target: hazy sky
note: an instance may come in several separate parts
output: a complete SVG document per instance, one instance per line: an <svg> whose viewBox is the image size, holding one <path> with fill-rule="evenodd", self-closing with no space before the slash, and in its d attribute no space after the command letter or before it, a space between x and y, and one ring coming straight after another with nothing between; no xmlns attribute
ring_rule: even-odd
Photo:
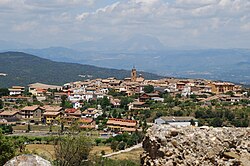
<svg viewBox="0 0 250 166"><path fill-rule="evenodd" d="M94 41L102 38L125 39L137 34L144 34L158 38L165 46L174 47L179 47L190 46L195 48L199 47L214 48L250 48L250 0L0 0L0 40L7 40L27 43L37 47L58 46L68 46L74 43L85 41Z"/></svg>

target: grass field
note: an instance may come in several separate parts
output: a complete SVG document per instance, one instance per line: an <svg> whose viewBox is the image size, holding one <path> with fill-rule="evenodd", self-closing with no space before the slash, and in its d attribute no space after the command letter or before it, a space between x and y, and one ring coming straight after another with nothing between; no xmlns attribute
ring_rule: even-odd
<svg viewBox="0 0 250 166"><path fill-rule="evenodd" d="M31 125L31 131L48 131L49 133L50 127L51 126L40 125ZM13 130L26 130L28 129L28 125L16 125L18 126L13 126ZM55 132L59 131L60 130L60 126L52 126L52 131Z"/></svg>
<svg viewBox="0 0 250 166"><path fill-rule="evenodd" d="M137 148L139 149L135 149L129 152L122 153L117 155L112 156L111 159L118 160L130 160L139 164L140 162L140 156L143 152L143 148Z"/></svg>
<svg viewBox="0 0 250 166"><path fill-rule="evenodd" d="M26 150L32 153L35 153L42 157L51 161L55 159L54 145L42 144L30 144L26 146ZM144 150L141 148L138 149L132 150L132 151L119 154L111 157L111 159L118 160L130 160L135 162L138 163L140 162L140 156ZM109 146L94 146L90 153L90 155L101 155L101 150L105 151L105 154L108 154L113 152Z"/></svg>
<svg viewBox="0 0 250 166"><path fill-rule="evenodd" d="M112 153L113 152L111 148L108 146L94 146L90 153L92 155L96 154L97 155L101 155L101 152L104 151L106 155L107 154Z"/></svg>
<svg viewBox="0 0 250 166"><path fill-rule="evenodd" d="M51 161L55 159L54 145L42 144L28 144L30 145L26 145L26 150L33 154L36 154L42 157Z"/></svg>

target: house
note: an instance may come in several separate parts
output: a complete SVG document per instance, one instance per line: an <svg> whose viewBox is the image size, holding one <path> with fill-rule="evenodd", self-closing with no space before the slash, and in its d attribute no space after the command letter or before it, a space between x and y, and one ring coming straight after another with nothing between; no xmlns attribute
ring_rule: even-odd
<svg viewBox="0 0 250 166"><path fill-rule="evenodd" d="M120 105L121 100L119 99L115 99L111 98L110 101L110 102L113 106L114 107L116 108L121 106Z"/></svg>
<svg viewBox="0 0 250 166"><path fill-rule="evenodd" d="M74 122L78 121L79 117L77 117L69 115L70 116L64 116L59 118L58 121L60 118L61 123L62 121L64 125L67 125L67 127L72 126L70 125L74 124Z"/></svg>
<svg viewBox="0 0 250 166"><path fill-rule="evenodd" d="M144 101L148 100L152 98L147 94L145 93L140 96L140 101L142 102L146 102Z"/></svg>
<svg viewBox="0 0 250 166"><path fill-rule="evenodd" d="M9 95L12 96L22 95L24 93L25 89L25 87L19 86L13 86L7 90L9 90Z"/></svg>
<svg viewBox="0 0 250 166"><path fill-rule="evenodd" d="M43 106L44 111L47 112L64 112L64 109L62 107L58 106L44 105L46 106Z"/></svg>
<svg viewBox="0 0 250 166"><path fill-rule="evenodd" d="M72 116L80 118L82 114L81 111L74 108L69 108L65 110L65 114L68 116Z"/></svg>
<svg viewBox="0 0 250 166"><path fill-rule="evenodd" d="M164 102L164 98L156 97L154 97L150 98L154 101L159 102Z"/></svg>
<svg viewBox="0 0 250 166"><path fill-rule="evenodd" d="M189 126L191 125L191 121L193 120L195 124L195 126L198 126L198 120L193 117L188 116L186 117L182 116L184 117L167 116L163 117L160 117L156 119L155 119L154 123L159 125L160 124L167 124L177 126Z"/></svg>
<svg viewBox="0 0 250 166"><path fill-rule="evenodd" d="M33 106L27 106L21 109L20 113L22 118L24 119L28 119L41 120L43 112L44 112L44 109L42 107L35 105Z"/></svg>
<svg viewBox="0 0 250 166"><path fill-rule="evenodd" d="M135 120L118 119L116 118L109 118L106 124L107 124L108 129L115 132L134 132L139 129L137 125L137 121Z"/></svg>
<svg viewBox="0 0 250 166"><path fill-rule="evenodd" d="M3 96L2 99L3 102L7 103L11 103L24 102L28 102L26 101L32 102L32 98L31 97L17 96Z"/></svg>
<svg viewBox="0 0 250 166"><path fill-rule="evenodd" d="M21 115L19 112L20 111L4 111L0 113L0 118L5 119L9 122L18 121L20 120L22 116Z"/></svg>
<svg viewBox="0 0 250 166"><path fill-rule="evenodd" d="M67 96L67 93L61 92L55 92L54 95L54 100L56 103L60 103L61 101L62 96Z"/></svg>
<svg viewBox="0 0 250 166"><path fill-rule="evenodd" d="M75 109L82 108L83 104L82 102L73 102L73 108Z"/></svg>
<svg viewBox="0 0 250 166"><path fill-rule="evenodd" d="M101 115L102 115L102 111L100 110L95 109L97 108L87 108L86 110L82 112L82 115L83 117L96 118Z"/></svg>
<svg viewBox="0 0 250 166"><path fill-rule="evenodd" d="M186 84L187 83L181 82L177 82L177 84L176 85L178 90L181 91L183 90Z"/></svg>
<svg viewBox="0 0 250 166"><path fill-rule="evenodd" d="M208 84L211 88L212 93L218 94L225 93L230 91L234 91L235 87L235 84L226 82L213 82L209 84Z"/></svg>
<svg viewBox="0 0 250 166"><path fill-rule="evenodd" d="M43 116L45 120L46 124L52 124L50 123L54 124L59 123L60 118L63 117L63 113L61 112L45 112L44 111Z"/></svg>
<svg viewBox="0 0 250 166"><path fill-rule="evenodd" d="M95 129L96 127L96 125L94 119L90 118L80 118L78 121L79 124L81 129Z"/></svg>
<svg viewBox="0 0 250 166"><path fill-rule="evenodd" d="M159 94L157 93L145 93L140 96L140 100L141 102L145 102L146 100L150 100L154 97L159 97Z"/></svg>
<svg viewBox="0 0 250 166"><path fill-rule="evenodd" d="M65 110L65 114L68 116L71 114L76 112L78 110L74 108L68 108L66 109Z"/></svg>
<svg viewBox="0 0 250 166"><path fill-rule="evenodd" d="M134 101L134 102L128 104L129 111L130 110L149 110L150 109L145 102Z"/></svg>
<svg viewBox="0 0 250 166"><path fill-rule="evenodd" d="M126 92L127 96L131 96L135 94L135 92L131 90L127 90Z"/></svg>

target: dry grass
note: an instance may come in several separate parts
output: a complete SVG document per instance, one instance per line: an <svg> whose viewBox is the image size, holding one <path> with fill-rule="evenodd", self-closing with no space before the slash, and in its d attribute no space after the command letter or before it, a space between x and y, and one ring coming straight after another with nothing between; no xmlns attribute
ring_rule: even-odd
<svg viewBox="0 0 250 166"><path fill-rule="evenodd" d="M106 155L107 154L112 153L113 152L111 148L109 147L111 146L94 146L90 153L92 155L96 154L97 155L101 155L101 151L104 151Z"/></svg>
<svg viewBox="0 0 250 166"><path fill-rule="evenodd" d="M54 160L55 158L54 145L42 144L30 144L26 146L26 150L27 150L32 153L35 153L47 159ZM105 151L105 154L108 154L113 152L109 146L94 146L90 153L90 155L101 155L101 152L102 150Z"/></svg>
<svg viewBox="0 0 250 166"><path fill-rule="evenodd" d="M54 145L42 144L31 144L26 146L26 150L30 151L29 152L37 154L42 157L51 161L56 159L55 158ZM137 163L140 163L140 155L142 154L143 150L142 148L138 148L129 152L127 152L112 156L111 159L118 160L130 160ZM90 155L101 155L101 150L105 151L105 154L108 154L113 152L111 148L108 146L94 146L90 153Z"/></svg>
<svg viewBox="0 0 250 166"><path fill-rule="evenodd" d="M143 148L137 148L139 149L135 149L129 152L122 153L117 155L112 156L111 159L120 160L129 160L133 161L137 163L140 163L140 156L143 152Z"/></svg>
<svg viewBox="0 0 250 166"><path fill-rule="evenodd" d="M38 154L40 156L46 158L44 159L53 160L55 159L54 145L42 144L30 144L26 146L26 150L32 153Z"/></svg>

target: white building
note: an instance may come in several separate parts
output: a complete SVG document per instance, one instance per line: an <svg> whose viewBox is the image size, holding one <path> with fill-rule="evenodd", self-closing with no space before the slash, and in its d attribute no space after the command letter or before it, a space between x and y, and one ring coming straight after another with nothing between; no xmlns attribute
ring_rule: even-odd
<svg viewBox="0 0 250 166"><path fill-rule="evenodd" d="M198 120L193 117L177 117L171 116L168 116L164 117L160 117L156 119L155 120L155 124L167 124L177 126L189 126L191 125L191 121L193 120L195 124L195 126L198 126Z"/></svg>
<svg viewBox="0 0 250 166"><path fill-rule="evenodd" d="M25 91L25 87L17 86L12 86L12 88L7 89L9 90L9 94L10 96L23 95L21 94Z"/></svg>

